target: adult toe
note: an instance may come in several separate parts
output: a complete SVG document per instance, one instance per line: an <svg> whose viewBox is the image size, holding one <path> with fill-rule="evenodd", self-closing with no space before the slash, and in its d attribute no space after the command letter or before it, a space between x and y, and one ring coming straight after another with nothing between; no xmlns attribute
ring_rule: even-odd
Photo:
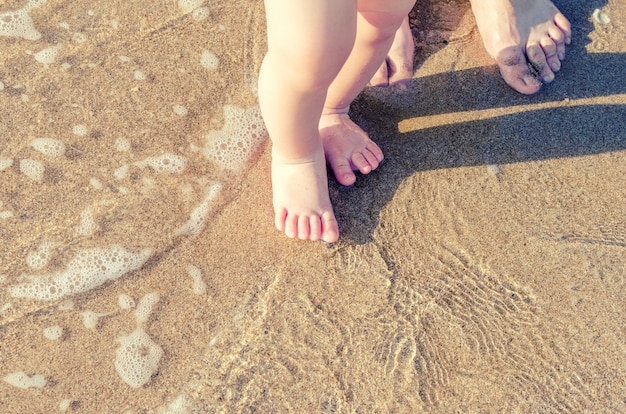
<svg viewBox="0 0 626 414"><path fill-rule="evenodd" d="M544 36L546 37L542 38L540 44L545 56L546 61L552 72L556 72L560 70L561 64L558 54L557 46L553 39L548 36Z"/></svg>
<svg viewBox="0 0 626 414"><path fill-rule="evenodd" d="M539 77L543 82L548 83L554 81L554 74L547 61L546 56L544 52L542 47L538 44L532 44L527 46L526 51L527 56L530 63L537 72Z"/></svg>
<svg viewBox="0 0 626 414"><path fill-rule="evenodd" d="M503 50L496 56L496 60L503 78L507 84L517 91L524 94L531 94L535 93L540 89L542 84L530 70L525 56L521 47L510 47Z"/></svg>

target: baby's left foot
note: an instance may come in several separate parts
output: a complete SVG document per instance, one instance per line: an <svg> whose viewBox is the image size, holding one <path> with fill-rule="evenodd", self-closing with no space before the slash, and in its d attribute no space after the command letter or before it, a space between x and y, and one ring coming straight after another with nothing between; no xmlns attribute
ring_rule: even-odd
<svg viewBox="0 0 626 414"><path fill-rule="evenodd" d="M331 167L338 182L343 185L351 185L357 180L353 171L359 171L364 175L377 168L384 157L382 151L367 135L363 130L350 119L347 113L328 113L322 115L319 125L319 131L323 144L326 160Z"/></svg>

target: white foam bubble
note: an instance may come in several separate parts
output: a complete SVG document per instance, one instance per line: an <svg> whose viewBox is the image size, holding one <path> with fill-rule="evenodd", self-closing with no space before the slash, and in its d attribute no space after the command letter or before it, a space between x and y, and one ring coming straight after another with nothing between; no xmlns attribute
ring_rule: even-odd
<svg viewBox="0 0 626 414"><path fill-rule="evenodd" d="M95 330L97 328L100 317L105 316L107 315L105 314L101 314L88 310L81 312L82 320L83 318L83 323L86 328L91 330Z"/></svg>
<svg viewBox="0 0 626 414"><path fill-rule="evenodd" d="M159 295L155 292L151 292L153 293L146 294L139 302L136 307L134 312L137 324L141 325L147 322L153 310L154 305L159 302Z"/></svg>
<svg viewBox="0 0 626 414"><path fill-rule="evenodd" d="M64 155L66 149L65 145L62 141L50 138L36 138L32 140L31 145L34 149L46 155L53 157L58 157Z"/></svg>
<svg viewBox="0 0 626 414"><path fill-rule="evenodd" d="M186 396L183 394L181 394L172 401L166 406L162 407L158 410L158 414L188 414L188 404Z"/></svg>
<svg viewBox="0 0 626 414"><path fill-rule="evenodd" d="M70 299L65 299L59 303L58 308L61 311L70 311L74 309L74 302Z"/></svg>
<svg viewBox="0 0 626 414"><path fill-rule="evenodd" d="M193 9L192 17L194 20L199 21L205 20L209 15L209 11L208 7L200 7L194 10Z"/></svg>
<svg viewBox="0 0 626 414"><path fill-rule="evenodd" d="M47 274L26 276L27 281L10 287L9 291L12 296L40 300L55 300L91 290L110 280L115 280L127 273L140 268L153 252L149 249L144 249L138 252L132 252L118 245L114 245L106 248L90 248L79 251L76 255L67 265L66 269Z"/></svg>
<svg viewBox="0 0 626 414"><path fill-rule="evenodd" d="M148 166L159 172L178 173L182 173L186 166L186 159L185 157L169 153L165 153L157 157L149 157L141 161L136 162L135 165L141 168Z"/></svg>
<svg viewBox="0 0 626 414"><path fill-rule="evenodd" d="M204 1L205 0L179 0L178 3L178 7L182 10L187 13L191 12L195 9L203 5Z"/></svg>
<svg viewBox="0 0 626 414"><path fill-rule="evenodd" d="M126 138L120 137L118 139L117 137L115 144L116 150L122 152L130 150L131 146L129 141Z"/></svg>
<svg viewBox="0 0 626 414"><path fill-rule="evenodd" d="M143 81L146 79L145 75L142 71L138 70L136 70L133 75L134 79L138 81Z"/></svg>
<svg viewBox="0 0 626 414"><path fill-rule="evenodd" d="M181 105L174 105L173 108L174 113L180 116L184 116L187 115L188 111L187 108Z"/></svg>
<svg viewBox="0 0 626 414"><path fill-rule="evenodd" d="M47 0L29 0L24 7L18 10L0 13L0 36L15 37L19 37L28 40L37 40L41 38L41 34L37 31L31 18L28 13L31 9L36 8L44 4Z"/></svg>
<svg viewBox="0 0 626 414"><path fill-rule="evenodd" d="M0 91L4 90L4 86L5 87L4 83L0 81Z"/></svg>
<svg viewBox="0 0 626 414"><path fill-rule="evenodd" d="M224 116L225 120L223 128L219 131L211 131L205 136L206 144L204 151L204 156L225 170L236 171L242 170L263 141L267 138L267 134L259 107L252 107L248 109L243 109L227 104L224 108Z"/></svg>
<svg viewBox="0 0 626 414"><path fill-rule="evenodd" d="M193 282L193 286L192 288L194 293L199 295L206 293L206 288L207 288L206 284L202 278L202 270L195 266L190 264L186 269Z"/></svg>
<svg viewBox="0 0 626 414"><path fill-rule="evenodd" d="M33 55L36 61L42 64L47 65L54 63L56 60L57 55L60 48L60 44L55 46L52 46L44 49L38 52Z"/></svg>
<svg viewBox="0 0 626 414"><path fill-rule="evenodd" d="M64 413L65 412L69 409L73 401L72 399L63 399L59 404L59 408L60 412Z"/></svg>
<svg viewBox="0 0 626 414"><path fill-rule="evenodd" d="M128 164L124 164L118 168L113 172L114 177L118 180L123 180L127 175L129 169L129 165Z"/></svg>
<svg viewBox="0 0 626 414"><path fill-rule="evenodd" d="M45 169L42 163L38 161L31 159L21 159L20 162L19 168L22 173L34 181L42 181Z"/></svg>
<svg viewBox="0 0 626 414"><path fill-rule="evenodd" d="M118 297L118 303L121 309L130 309L136 306L133 298L128 295L124 294L120 294Z"/></svg>
<svg viewBox="0 0 626 414"><path fill-rule="evenodd" d="M176 230L175 234L178 236L183 235L197 235L204 227L215 198L218 196L222 189L222 183L213 183L208 189L207 194L199 205L191 212L189 220Z"/></svg>
<svg viewBox="0 0 626 414"><path fill-rule="evenodd" d="M81 44L87 41L87 37L84 33L76 32L72 34L72 41L78 44Z"/></svg>
<svg viewBox="0 0 626 414"><path fill-rule="evenodd" d="M80 220L79 224L75 228L75 235L80 236L90 236L94 234L98 230L98 226L94 218L93 207L89 206L80 212Z"/></svg>
<svg viewBox="0 0 626 414"><path fill-rule="evenodd" d="M68 70L73 66L70 63L66 62L65 62L61 64L61 66L64 70Z"/></svg>
<svg viewBox="0 0 626 414"><path fill-rule="evenodd" d="M44 337L50 340L56 340L60 339L63 335L64 331L62 327L57 325L53 326L51 326L43 329L43 333Z"/></svg>
<svg viewBox="0 0 626 414"><path fill-rule="evenodd" d="M8 158L0 157L0 171L3 171L7 169L13 165L13 160L12 158Z"/></svg>
<svg viewBox="0 0 626 414"><path fill-rule="evenodd" d="M44 376L38 374L30 375L30 376L23 372L19 371L8 374L3 378L4 381L13 386L24 389L31 388L42 388L48 383Z"/></svg>
<svg viewBox="0 0 626 414"><path fill-rule="evenodd" d="M117 338L117 342L120 344L116 351L116 356L114 364L117 372L119 376L125 383L134 388L140 387L148 383L153 375L157 372L159 362L163 354L161 347L150 338L142 328L139 328L127 336Z"/></svg>
<svg viewBox="0 0 626 414"><path fill-rule="evenodd" d="M75 125L73 128L73 133L78 136L82 137L86 135L87 135L88 130L86 125L82 124L78 124L80 125Z"/></svg>
<svg viewBox="0 0 626 414"><path fill-rule="evenodd" d="M103 187L103 185L97 178L93 177L91 178L90 178L89 182L92 187L97 190L101 190Z"/></svg>
<svg viewBox="0 0 626 414"><path fill-rule="evenodd" d="M69 30L70 29L70 25L67 22L63 21L65 22L60 22L58 26L66 30Z"/></svg>
<svg viewBox="0 0 626 414"><path fill-rule="evenodd" d="M217 68L219 64L219 60L216 55L211 52L207 50L203 50L201 54L201 57L200 61L201 65L207 69L212 70L218 69Z"/></svg>
<svg viewBox="0 0 626 414"><path fill-rule="evenodd" d="M0 219L8 219L14 216L13 212L9 211L10 210L6 210L4 211L0 211Z"/></svg>
<svg viewBox="0 0 626 414"><path fill-rule="evenodd" d="M58 244L49 242L43 242L38 246L37 250L29 252L26 258L26 263L31 269L35 270L39 270L45 267L48 263L50 259L50 254L52 249Z"/></svg>

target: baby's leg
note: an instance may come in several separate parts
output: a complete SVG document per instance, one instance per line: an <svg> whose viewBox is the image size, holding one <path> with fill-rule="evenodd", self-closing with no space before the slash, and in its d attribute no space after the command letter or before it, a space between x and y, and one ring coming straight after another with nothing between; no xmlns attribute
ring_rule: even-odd
<svg viewBox="0 0 626 414"><path fill-rule="evenodd" d="M414 0L358 0L358 13L354 46L347 60L330 86L324 107L324 111L319 126L327 161L330 165L337 179L341 184L352 185L356 179L353 170L358 170L365 175L377 167L384 157L379 147L354 123L347 116L350 104L362 90L376 72L384 60L394 39L396 31L414 4Z"/></svg>
<svg viewBox="0 0 626 414"><path fill-rule="evenodd" d="M356 0L265 0L268 36L268 51L261 68L259 80L259 98L263 115L272 143L272 185L276 227L290 237L333 242L338 239L339 231L328 194L325 157L318 126L328 88L347 58L352 48L356 31Z"/></svg>
<svg viewBox="0 0 626 414"><path fill-rule="evenodd" d="M548 83L554 79L554 73L560 70L562 61L565 56L565 45L570 43L571 39L570 23L549 0L471 0L472 7L481 36L488 52L496 61L504 79L511 87L524 94L532 94L539 90L542 82ZM532 74L529 68L529 64L535 69Z"/></svg>
<svg viewBox="0 0 626 414"><path fill-rule="evenodd" d="M403 90L407 89L409 83L413 76L413 62L415 45L412 33L410 28L408 16L405 16L400 28L396 31L392 45L385 60L370 81L370 85L375 86L383 86L396 85Z"/></svg>

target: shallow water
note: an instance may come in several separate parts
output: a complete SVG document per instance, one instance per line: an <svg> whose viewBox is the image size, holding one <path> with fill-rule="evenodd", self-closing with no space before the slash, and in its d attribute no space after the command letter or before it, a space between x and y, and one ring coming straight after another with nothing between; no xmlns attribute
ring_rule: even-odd
<svg viewBox="0 0 626 414"><path fill-rule="evenodd" d="M566 6L574 19L577 45L557 82L533 99L516 96L501 82L481 48L466 3L425 2L413 15L419 62L417 76L406 94L369 90L354 105L354 115L387 152L385 164L350 188L339 188L331 179L331 194L342 229L342 241L332 246L287 240L272 228L266 136L257 108L256 75L265 48L262 3L206 1L107 2L13 1L0 5L0 22L14 21L29 29L0 28L0 374L0 412L307 412L626 411L625 295L626 225L624 221L626 137L623 132L626 91L612 73L624 63L624 3ZM594 8L601 7L611 23L593 22Z"/></svg>

